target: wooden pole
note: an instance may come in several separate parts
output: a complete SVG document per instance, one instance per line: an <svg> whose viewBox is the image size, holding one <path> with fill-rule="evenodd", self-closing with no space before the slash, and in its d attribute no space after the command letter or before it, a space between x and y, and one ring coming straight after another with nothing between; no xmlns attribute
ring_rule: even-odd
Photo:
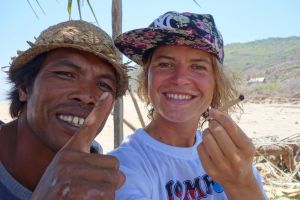
<svg viewBox="0 0 300 200"><path fill-rule="evenodd" d="M113 114L114 122L114 148L118 147L122 141L123 139L123 98L121 97L115 102L114 109L114 116ZM122 33L122 0L112 0L112 38L115 39L118 35ZM120 61L122 60L121 55L119 52L118 54Z"/></svg>
<svg viewBox="0 0 300 200"><path fill-rule="evenodd" d="M133 93L131 89L129 88L128 90L130 94L131 98L133 102L138 115L138 117L143 128L145 127L145 123L143 119L142 115L137 102L136 98L135 98Z"/></svg>

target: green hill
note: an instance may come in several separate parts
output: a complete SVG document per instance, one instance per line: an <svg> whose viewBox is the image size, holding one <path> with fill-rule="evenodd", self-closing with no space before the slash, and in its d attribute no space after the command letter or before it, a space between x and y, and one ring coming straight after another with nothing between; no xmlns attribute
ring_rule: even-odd
<svg viewBox="0 0 300 200"><path fill-rule="evenodd" d="M242 93L245 93L246 97L255 99L256 98L283 97L296 98L300 98L300 37L289 37L287 38L272 38L245 43L238 43L230 44L225 46L225 58L224 62L225 68L229 69L234 75L234 77L238 80L238 84ZM131 86L135 89L137 84L136 77L139 73L138 66L137 69L129 72L130 76L132 77ZM249 84L248 80L259 77L263 77L265 81L264 83L259 83Z"/></svg>
<svg viewBox="0 0 300 200"><path fill-rule="evenodd" d="M274 97L275 96L300 98L300 37L289 37L287 38L272 38L245 43L238 43L230 44L225 46L225 58L224 65L232 71L241 84L242 90L253 95L261 95ZM248 84L249 80L258 77L265 77L265 83Z"/></svg>

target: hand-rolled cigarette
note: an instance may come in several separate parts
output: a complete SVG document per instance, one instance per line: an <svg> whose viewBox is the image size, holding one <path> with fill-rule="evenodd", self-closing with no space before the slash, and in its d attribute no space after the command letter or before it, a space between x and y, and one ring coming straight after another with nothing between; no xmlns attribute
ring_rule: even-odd
<svg viewBox="0 0 300 200"><path fill-rule="evenodd" d="M237 104L241 101L244 100L244 95L241 94L238 98L233 100L229 102L223 106L218 109L221 111L227 111L228 109L236 104Z"/></svg>

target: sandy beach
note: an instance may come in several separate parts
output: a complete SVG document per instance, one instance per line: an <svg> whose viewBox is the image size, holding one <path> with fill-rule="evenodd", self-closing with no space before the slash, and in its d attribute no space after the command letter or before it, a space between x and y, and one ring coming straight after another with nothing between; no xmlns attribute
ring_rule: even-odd
<svg viewBox="0 0 300 200"><path fill-rule="evenodd" d="M238 124L250 138L274 137L280 139L296 134L300 134L300 104L290 103L263 103L259 104L255 103L245 102L243 105L244 112L242 114L238 113L232 113L232 116ZM96 140L101 143L104 153L111 151L114 147L113 120L113 115L109 116L109 117L106 125L102 132L97 136ZM135 110L134 105L129 95L128 95L123 98L124 104L124 118L137 128L141 127L138 117ZM11 120L8 109L9 103L8 101L0 101L0 120L7 122ZM145 120L147 124L147 111L145 105L139 101L139 105ZM124 138L128 135L133 132L129 127L124 124L123 128L124 130Z"/></svg>

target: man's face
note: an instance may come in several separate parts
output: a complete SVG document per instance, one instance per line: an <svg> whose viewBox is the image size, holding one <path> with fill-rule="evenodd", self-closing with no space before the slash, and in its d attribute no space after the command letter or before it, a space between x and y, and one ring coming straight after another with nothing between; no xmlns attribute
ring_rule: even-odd
<svg viewBox="0 0 300 200"><path fill-rule="evenodd" d="M115 98L116 90L116 77L112 66L103 60L92 54L72 49L62 48L50 52L47 57L40 71L35 80L31 91L25 94L26 98L26 104L25 108L22 112L26 114L29 127L31 131L40 142L55 152L59 150L66 142L78 129L83 123L86 118L103 92L111 92ZM105 121L101 123L104 125Z"/></svg>

